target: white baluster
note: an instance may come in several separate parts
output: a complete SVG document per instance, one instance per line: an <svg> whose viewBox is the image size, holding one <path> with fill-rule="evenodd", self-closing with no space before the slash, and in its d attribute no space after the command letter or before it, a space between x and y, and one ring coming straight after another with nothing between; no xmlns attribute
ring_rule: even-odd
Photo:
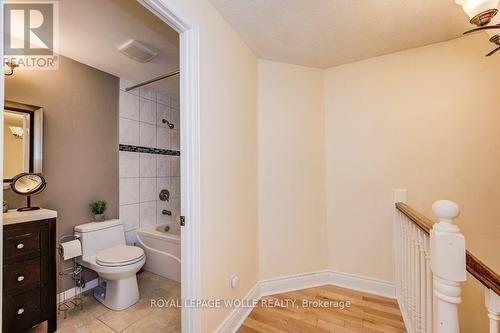
<svg viewBox="0 0 500 333"><path fill-rule="evenodd" d="M408 314L408 284L407 271L408 267L407 262L408 264L407 237L407 230L406 217L403 217L402 221L403 235L403 248L402 277L403 286L402 291L403 295L402 297L404 308L405 313Z"/></svg>
<svg viewBox="0 0 500 333"><path fill-rule="evenodd" d="M424 245L426 257L425 257L426 293L426 322L425 329L426 327L426 332L431 333L433 325L433 296L432 275L430 263L430 239L426 236Z"/></svg>
<svg viewBox="0 0 500 333"><path fill-rule="evenodd" d="M485 288L485 303L488 310L489 323L490 333L498 333L499 323L498 325L499 320L500 306L500 296L496 294L493 290Z"/></svg>
<svg viewBox="0 0 500 333"><path fill-rule="evenodd" d="M412 246L411 241L411 223L408 218L405 218L405 224L407 231L406 247L407 257L406 268L407 302L407 310L409 322L410 329L413 329L413 317L412 294L412 274L411 269L412 255L411 250Z"/></svg>
<svg viewBox="0 0 500 333"><path fill-rule="evenodd" d="M426 280L425 273L425 257L424 242L426 236L422 230L419 230L419 256L420 276L419 280L420 286L420 310L419 327L420 332L424 333L425 331L426 309L425 311L426 301L426 287L425 278Z"/></svg>
<svg viewBox="0 0 500 333"><path fill-rule="evenodd" d="M415 229L416 227L414 223L411 223L410 229L411 231L411 267L410 265L411 271L411 307L412 327L415 332L416 330L417 309L416 306L416 262L415 239L414 237L415 233Z"/></svg>
<svg viewBox="0 0 500 333"><path fill-rule="evenodd" d="M431 261L431 266L434 277L434 300L435 304L434 309L435 313L434 318L434 333L459 333L458 308L458 304L461 303L461 293L460 282L466 281L465 240L458 227L450 222L459 215L459 206L453 202L445 200L441 200L434 203L432 207L433 212L439 219L439 223L435 224L432 229L430 235Z"/></svg>

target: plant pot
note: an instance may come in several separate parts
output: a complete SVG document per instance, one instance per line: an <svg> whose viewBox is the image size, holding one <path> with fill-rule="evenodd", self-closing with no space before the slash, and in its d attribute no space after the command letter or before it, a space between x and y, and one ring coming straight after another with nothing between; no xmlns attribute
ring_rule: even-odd
<svg viewBox="0 0 500 333"><path fill-rule="evenodd" d="M102 214L95 214L94 216L94 220L100 222L100 221L104 221L105 219L105 215L104 213Z"/></svg>

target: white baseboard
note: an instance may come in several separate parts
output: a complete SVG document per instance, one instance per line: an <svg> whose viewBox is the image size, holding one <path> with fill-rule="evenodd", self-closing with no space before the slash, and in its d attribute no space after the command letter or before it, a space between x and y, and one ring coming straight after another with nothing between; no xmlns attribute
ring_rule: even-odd
<svg viewBox="0 0 500 333"><path fill-rule="evenodd" d="M73 297L78 294L77 292L77 288L75 287L67 290L58 294L57 299L58 304L64 300L67 300ZM85 292L94 288L98 285L98 278L93 279L93 280L86 282L85 286L86 287L82 289L82 292Z"/></svg>
<svg viewBox="0 0 500 333"><path fill-rule="evenodd" d="M395 283L390 281L383 280L365 276L347 273L332 271L330 271L330 284L355 290L377 295L386 297L394 299L396 298Z"/></svg>
<svg viewBox="0 0 500 333"><path fill-rule="evenodd" d="M330 284L329 271L325 270L326 271L321 271L290 275L281 277L262 280L258 283L260 287L260 297L266 296L309 288L316 287L323 285Z"/></svg>
<svg viewBox="0 0 500 333"><path fill-rule="evenodd" d="M219 326L215 331L221 333L232 333L237 331L243 323L253 309L255 307L252 306L248 307L242 307L234 308L228 316ZM253 303L256 304L261 297L259 287L259 283L257 283L244 297L242 300L245 304L249 304Z"/></svg>
<svg viewBox="0 0 500 333"><path fill-rule="evenodd" d="M334 285L390 298L396 298L395 285L393 282L383 280L354 274L339 272L330 270L319 271L292 275L269 279L259 281L247 294L243 299L244 303L248 303L252 300L257 300L262 297L282 293L326 285ZM215 332L222 333L232 333L236 332L253 309L252 307L234 308L231 312L216 330Z"/></svg>

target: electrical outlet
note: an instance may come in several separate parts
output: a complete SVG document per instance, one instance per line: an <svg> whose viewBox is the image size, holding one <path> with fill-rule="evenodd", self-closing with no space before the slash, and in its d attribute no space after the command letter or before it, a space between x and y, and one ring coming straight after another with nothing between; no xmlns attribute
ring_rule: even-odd
<svg viewBox="0 0 500 333"><path fill-rule="evenodd" d="M231 289L235 289L237 286L239 282L239 277L236 275L234 274L230 276L229 281L229 285Z"/></svg>

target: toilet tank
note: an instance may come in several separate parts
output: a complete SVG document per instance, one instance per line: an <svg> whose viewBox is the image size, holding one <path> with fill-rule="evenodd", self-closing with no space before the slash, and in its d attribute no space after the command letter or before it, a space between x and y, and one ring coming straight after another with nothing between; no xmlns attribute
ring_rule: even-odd
<svg viewBox="0 0 500 333"><path fill-rule="evenodd" d="M122 222L118 219L113 220L108 220L101 222L92 222L74 226L74 235L79 238L82 245L82 257L90 257L96 255L96 252L118 245L124 245L125 241L124 228Z"/></svg>

